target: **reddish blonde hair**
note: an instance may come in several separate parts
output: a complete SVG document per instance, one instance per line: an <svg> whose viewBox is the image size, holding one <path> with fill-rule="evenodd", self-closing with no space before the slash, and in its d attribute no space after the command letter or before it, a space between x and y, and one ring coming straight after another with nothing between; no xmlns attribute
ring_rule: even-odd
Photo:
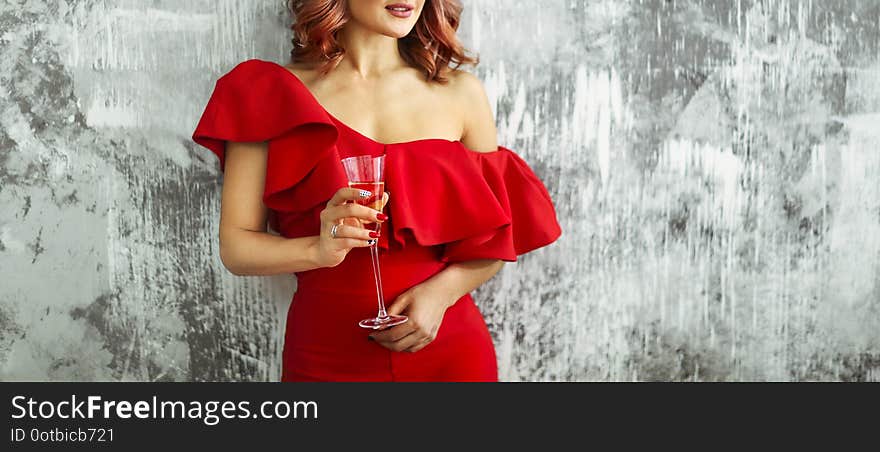
<svg viewBox="0 0 880 452"><path fill-rule="evenodd" d="M426 0L422 12L412 31L397 42L400 52L406 62L424 73L428 81L447 82L442 72L452 65L456 69L463 64L478 65L478 57L467 55L465 49L456 35L463 7L458 0ZM291 27L294 33L291 55L292 60L319 63L321 73L327 73L339 63L345 51L336 40L338 32L348 20L346 9L345 0L288 0L287 6L295 19Z"/></svg>

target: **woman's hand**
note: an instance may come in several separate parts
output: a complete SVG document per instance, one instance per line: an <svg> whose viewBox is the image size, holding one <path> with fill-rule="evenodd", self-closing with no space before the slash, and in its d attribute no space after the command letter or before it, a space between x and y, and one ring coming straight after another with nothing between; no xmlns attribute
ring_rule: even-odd
<svg viewBox="0 0 880 452"><path fill-rule="evenodd" d="M435 339L446 311L456 300L452 300L443 292L423 283L412 287L397 297L387 310L389 315L396 315L402 313L408 316L408 320L401 324L370 334L371 338L381 345L393 351L415 352L423 348Z"/></svg>
<svg viewBox="0 0 880 452"><path fill-rule="evenodd" d="M364 227L364 222L381 223L388 217L382 218L382 212L350 201L361 199L361 190L348 187L339 189L328 202L325 209L320 212L321 225L316 259L321 267L335 267L342 262L350 250L356 247L369 247L378 237L378 233ZM389 198L389 194L384 192L382 202L383 210ZM331 234L332 227L338 223L335 239Z"/></svg>

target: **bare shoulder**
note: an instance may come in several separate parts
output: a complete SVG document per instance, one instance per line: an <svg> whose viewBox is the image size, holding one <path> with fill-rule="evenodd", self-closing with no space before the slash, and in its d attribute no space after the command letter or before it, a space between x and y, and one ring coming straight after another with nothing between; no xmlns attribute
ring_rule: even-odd
<svg viewBox="0 0 880 452"><path fill-rule="evenodd" d="M446 87L457 100L467 109L481 106L484 101L488 103L487 96L482 82L474 73L459 69L457 70L451 70L446 73L448 81Z"/></svg>
<svg viewBox="0 0 880 452"><path fill-rule="evenodd" d="M299 62L295 63L289 63L281 66L295 75L299 79L308 86L312 84L320 75L317 65L310 63Z"/></svg>
<svg viewBox="0 0 880 452"><path fill-rule="evenodd" d="M448 81L447 88L454 97L463 116L463 125L462 144L472 150L479 152L492 152L497 150L497 132L493 112L482 81L474 74L463 70L458 69L447 72Z"/></svg>

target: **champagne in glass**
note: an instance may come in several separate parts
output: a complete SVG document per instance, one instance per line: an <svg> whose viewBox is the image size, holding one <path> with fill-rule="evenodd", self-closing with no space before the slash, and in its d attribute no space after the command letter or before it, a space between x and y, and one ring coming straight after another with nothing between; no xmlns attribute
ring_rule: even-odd
<svg viewBox="0 0 880 452"><path fill-rule="evenodd" d="M381 211L384 194L384 155L375 157L367 155L341 159L349 181L349 186L371 192L371 197L357 199L357 203ZM359 326L371 329L376 329L393 326L407 321L408 317L401 315L389 315L386 310L384 300L378 255L378 238L375 244L370 247L373 271L377 294L378 304L378 312L375 317L365 319L359 322ZM369 229L379 233L381 229L381 224L368 221Z"/></svg>
<svg viewBox="0 0 880 452"><path fill-rule="evenodd" d="M371 192L371 196L367 198L362 198L357 201L359 204L364 205L373 209L381 211L382 209L382 201L384 194L384 182L380 181L358 182L353 182L349 181L349 187Z"/></svg>

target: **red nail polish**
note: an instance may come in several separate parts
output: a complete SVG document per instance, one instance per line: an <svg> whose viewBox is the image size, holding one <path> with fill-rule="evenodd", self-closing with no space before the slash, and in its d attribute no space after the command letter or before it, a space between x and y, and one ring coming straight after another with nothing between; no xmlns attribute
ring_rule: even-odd
<svg viewBox="0 0 880 452"><path fill-rule="evenodd" d="M377 219L381 221L384 221L388 219L387 215L383 213L379 213L378 215L377 213Z"/></svg>
<svg viewBox="0 0 880 452"><path fill-rule="evenodd" d="M369 234L369 236L373 238L377 238L379 237L379 233L374 231L370 231Z"/></svg>

